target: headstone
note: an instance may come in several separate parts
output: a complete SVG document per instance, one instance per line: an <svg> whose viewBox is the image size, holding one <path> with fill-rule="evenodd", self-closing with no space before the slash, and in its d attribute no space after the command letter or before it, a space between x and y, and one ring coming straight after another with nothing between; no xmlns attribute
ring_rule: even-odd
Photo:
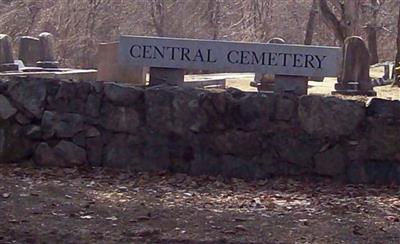
<svg viewBox="0 0 400 244"><path fill-rule="evenodd" d="M134 66L123 66L118 63L118 54L119 42L114 42L112 43L104 43L100 44L98 48L97 61L98 65L97 80L100 81L118 82L125 83L129 83L141 86L144 86L146 82L146 70L144 67Z"/></svg>
<svg viewBox="0 0 400 244"><path fill-rule="evenodd" d="M40 51L40 58L38 62L37 61L37 66L44 68L50 68L50 69L54 68L58 68L59 63L56 59L56 57L54 47L54 38L52 34L50 33L44 32L39 35Z"/></svg>
<svg viewBox="0 0 400 244"><path fill-rule="evenodd" d="M41 59L40 57L40 53L41 47L39 39L37 38L32 37L28 36L21 36L23 37L19 37L17 41L18 45L18 59L23 61L24 65L33 67L37 65L37 62Z"/></svg>
<svg viewBox="0 0 400 244"><path fill-rule="evenodd" d="M151 67L150 70L150 75L149 86L166 85L175 86L179 86L183 85L184 81L184 77L185 73L183 69L163 68L159 68Z"/></svg>
<svg viewBox="0 0 400 244"><path fill-rule="evenodd" d="M9 71L17 71L18 69L18 65L14 63L14 60L12 46L12 40L10 36L2 34L0 34L0 72Z"/></svg>
<svg viewBox="0 0 400 244"><path fill-rule="evenodd" d="M370 66L369 62L370 56L369 51L365 43L361 37L354 36L346 38L344 46L344 55L342 71L339 81L335 86L335 90L332 94L353 95L357 95L376 96L377 94L373 89L373 85L371 81L370 74Z"/></svg>

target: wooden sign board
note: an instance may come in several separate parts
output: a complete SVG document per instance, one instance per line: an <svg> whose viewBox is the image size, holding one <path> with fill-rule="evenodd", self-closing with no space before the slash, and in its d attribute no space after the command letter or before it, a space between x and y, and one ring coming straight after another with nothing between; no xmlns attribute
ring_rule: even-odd
<svg viewBox="0 0 400 244"><path fill-rule="evenodd" d="M168 38L129 36L120 36L119 60L120 65L133 66L142 66L191 70L202 70L222 72L254 72L281 75L315 77L337 77L342 55L341 54L341 48L315 46L251 43L220 41L199 40Z"/></svg>

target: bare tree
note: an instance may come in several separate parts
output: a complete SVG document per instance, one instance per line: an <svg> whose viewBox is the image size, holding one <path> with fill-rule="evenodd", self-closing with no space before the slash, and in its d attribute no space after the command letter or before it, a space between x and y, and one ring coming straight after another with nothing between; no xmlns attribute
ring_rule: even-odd
<svg viewBox="0 0 400 244"><path fill-rule="evenodd" d="M221 18L221 2L218 0L209 0L208 3L207 9L208 11L208 18L209 24L212 34L212 39L214 40L218 39L219 33L220 24Z"/></svg>
<svg viewBox="0 0 400 244"><path fill-rule="evenodd" d="M318 14L318 2L317 0L313 0L309 16L308 22L306 28L306 32L304 44L307 45L311 45L313 40L313 36L315 31L316 22L316 18Z"/></svg>
<svg viewBox="0 0 400 244"><path fill-rule="evenodd" d="M400 66L400 4L399 7L398 17L397 30L397 42L396 40L397 47L397 51L395 65L395 80L393 85L396 85L400 87L400 75L397 68L398 67Z"/></svg>
<svg viewBox="0 0 400 244"><path fill-rule="evenodd" d="M333 11L328 4L327 0L319 0L321 13L326 23L333 31L338 41L343 44L345 39L349 36L353 35L357 35L359 30L359 12L361 4L361 0L352 0L348 1L332 0L332 4ZM339 12L339 16L336 15L335 12Z"/></svg>
<svg viewBox="0 0 400 244"><path fill-rule="evenodd" d="M155 28L157 36L165 36L165 29L166 9L166 4L164 0L154 0L150 1L150 13L153 24L153 27Z"/></svg>
<svg viewBox="0 0 400 244"><path fill-rule="evenodd" d="M375 64L379 62L378 49L378 37L377 33L379 28L378 23L378 15L381 8L382 3L384 3L377 0L370 0L370 5L366 6L370 8L371 14L370 20L367 24L366 29L367 32L368 46L370 54L370 65Z"/></svg>

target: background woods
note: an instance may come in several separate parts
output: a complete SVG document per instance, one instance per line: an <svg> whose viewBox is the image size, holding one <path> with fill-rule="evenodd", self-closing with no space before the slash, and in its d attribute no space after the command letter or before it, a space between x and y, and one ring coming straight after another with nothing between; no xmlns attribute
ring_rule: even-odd
<svg viewBox="0 0 400 244"><path fill-rule="evenodd" d="M11 35L14 39L23 35L34 35L47 30L55 35L59 60L65 65L86 68L95 67L97 43L115 41L120 34L150 35L180 37L264 42L273 37L280 37L291 43L325 45L341 45L346 37L352 35L362 35L368 43L372 58L371 63L376 63L383 60L394 60L395 56L399 4L399 0L255 0L206 0L202 1L192 0L1 0L0 5L0 28L2 33Z"/></svg>

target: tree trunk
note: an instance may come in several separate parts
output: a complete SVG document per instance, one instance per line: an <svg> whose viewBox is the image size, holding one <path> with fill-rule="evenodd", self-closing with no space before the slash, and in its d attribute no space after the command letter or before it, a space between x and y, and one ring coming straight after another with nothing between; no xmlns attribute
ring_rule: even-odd
<svg viewBox="0 0 400 244"><path fill-rule="evenodd" d="M341 22L335 15L329 7L327 1L328 0L319 0L319 2L321 14L324 19L326 23L334 32L336 37L343 46L344 42L344 41L347 36L345 25L344 27Z"/></svg>
<svg viewBox="0 0 400 244"><path fill-rule="evenodd" d="M321 14L324 19L326 23L334 32L336 37L340 42L343 45L346 38L350 36L357 35L359 34L359 11L361 8L361 4L360 0L349 0L338 2L340 9L340 15L338 18L329 6L327 0L319 0Z"/></svg>
<svg viewBox="0 0 400 244"><path fill-rule="evenodd" d="M372 14L372 20L367 26L368 46L370 54L370 63L371 65L375 64L379 62L378 50L377 41L378 15L379 9L379 4L378 0L371 0Z"/></svg>
<svg viewBox="0 0 400 244"><path fill-rule="evenodd" d="M307 45L311 45L313 40L313 37L315 29L316 22L315 21L316 18L318 13L318 4L317 0L313 0L312 6L310 12L306 30L306 32L304 44Z"/></svg>
<svg viewBox="0 0 400 244"><path fill-rule="evenodd" d="M400 5L399 7L399 12L397 28L398 29L397 38L397 52L395 64L395 68L400 66ZM396 71L395 72L395 81L393 85L396 85L400 87L400 72Z"/></svg>
<svg viewBox="0 0 400 244"><path fill-rule="evenodd" d="M217 40L219 36L219 30L221 10L221 5L220 1L216 0L209 0L208 3L209 24L212 34L212 38L213 40Z"/></svg>
<svg viewBox="0 0 400 244"><path fill-rule="evenodd" d="M158 36L162 37L165 36L165 10L165 3L161 0L153 0L153 1L149 3L151 4L150 13L152 19L153 25L157 35Z"/></svg>

